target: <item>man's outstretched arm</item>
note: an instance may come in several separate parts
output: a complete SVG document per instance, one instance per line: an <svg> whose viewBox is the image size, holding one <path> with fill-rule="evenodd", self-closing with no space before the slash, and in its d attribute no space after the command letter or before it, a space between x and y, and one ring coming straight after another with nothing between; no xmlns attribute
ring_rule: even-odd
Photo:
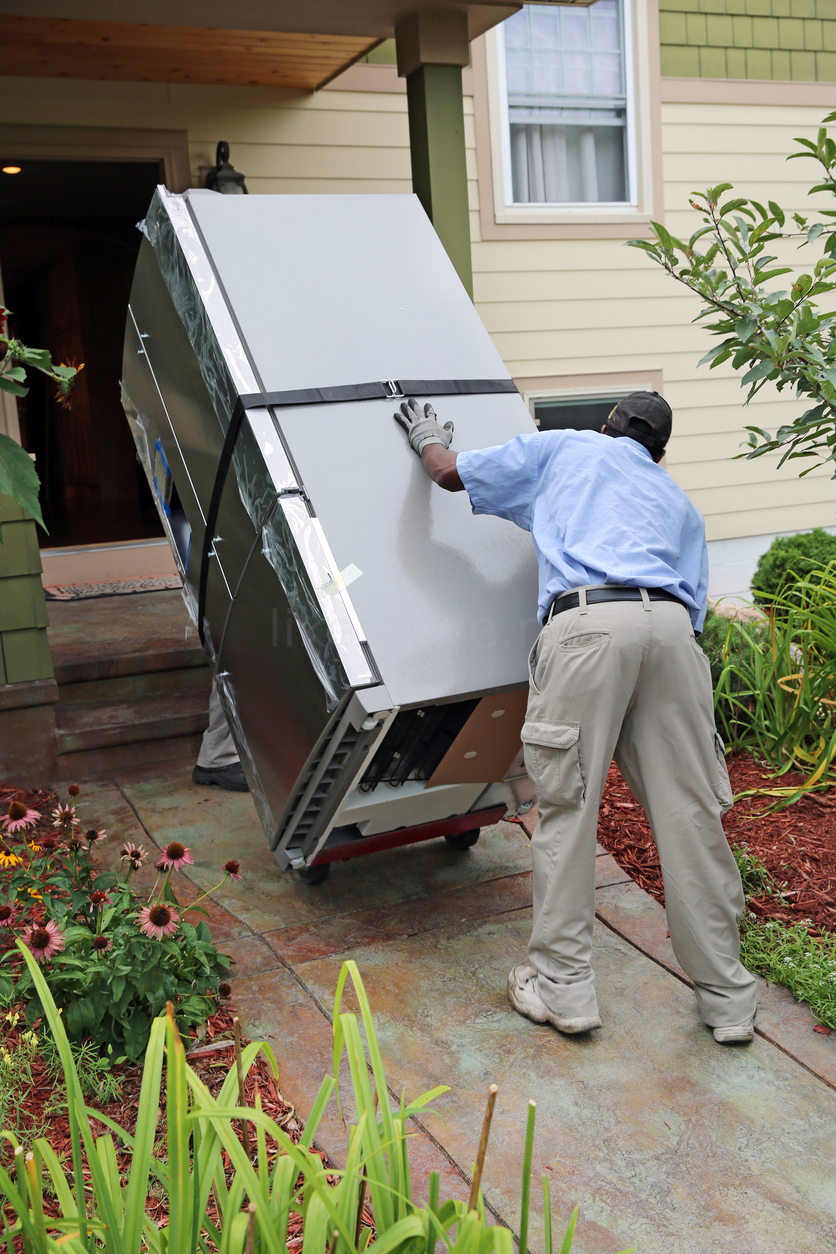
<svg viewBox="0 0 836 1254"><path fill-rule="evenodd" d="M411 398L401 404L399 413L395 413L394 418L406 431L411 447L421 458L425 469L436 484L448 491L463 491L464 485L456 469L457 455L449 449L453 433L453 423L449 422L442 427L438 422L433 406L425 404L423 414L417 402Z"/></svg>
<svg viewBox="0 0 836 1254"><path fill-rule="evenodd" d="M421 455L423 466L434 482L442 488L448 491L455 492L464 490L464 485L458 473L457 466L457 460L458 454L440 444L429 444L424 447Z"/></svg>

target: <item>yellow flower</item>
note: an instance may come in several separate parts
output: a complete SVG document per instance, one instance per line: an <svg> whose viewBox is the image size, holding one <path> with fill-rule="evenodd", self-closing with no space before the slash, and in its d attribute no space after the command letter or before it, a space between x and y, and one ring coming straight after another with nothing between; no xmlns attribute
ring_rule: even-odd
<svg viewBox="0 0 836 1254"><path fill-rule="evenodd" d="M38 900L42 900L42 895L32 888L28 888L29 895Z"/></svg>
<svg viewBox="0 0 836 1254"><path fill-rule="evenodd" d="M7 867L17 865L21 863L21 859L3 849L0 849L0 867Z"/></svg>

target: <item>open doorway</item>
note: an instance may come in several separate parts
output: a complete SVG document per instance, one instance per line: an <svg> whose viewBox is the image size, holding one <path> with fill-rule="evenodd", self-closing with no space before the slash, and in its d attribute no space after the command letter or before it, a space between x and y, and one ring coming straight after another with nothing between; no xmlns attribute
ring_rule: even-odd
<svg viewBox="0 0 836 1254"><path fill-rule="evenodd" d="M20 173L0 173L0 263L6 304L13 312L12 331L27 343L50 350L56 362L85 362L70 410L59 407L45 378L31 371L28 396L17 401L22 444L35 458L42 485L41 504L49 535L39 532L42 545L52 547L125 542L163 535L121 406L119 387L127 303L140 240L137 222L144 216L162 172L160 161L24 160L0 151L0 165L18 165Z"/></svg>

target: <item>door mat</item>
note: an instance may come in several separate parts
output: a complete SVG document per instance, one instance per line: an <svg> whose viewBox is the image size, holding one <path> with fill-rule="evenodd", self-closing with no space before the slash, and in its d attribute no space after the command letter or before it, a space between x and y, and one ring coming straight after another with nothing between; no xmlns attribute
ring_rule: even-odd
<svg viewBox="0 0 836 1254"><path fill-rule="evenodd" d="M72 601L168 590L181 590L182 582L178 575L126 579L60 586L45 587L45 597L47 601Z"/></svg>

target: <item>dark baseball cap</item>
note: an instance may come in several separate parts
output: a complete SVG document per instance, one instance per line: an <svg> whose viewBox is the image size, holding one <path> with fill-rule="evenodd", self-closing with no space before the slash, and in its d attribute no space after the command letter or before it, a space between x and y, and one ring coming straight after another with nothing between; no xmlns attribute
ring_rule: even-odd
<svg viewBox="0 0 836 1254"><path fill-rule="evenodd" d="M664 448L670 436L672 427L672 411L666 401L656 392L642 391L630 394L617 404L607 418L607 426L613 431L635 440L653 453Z"/></svg>

